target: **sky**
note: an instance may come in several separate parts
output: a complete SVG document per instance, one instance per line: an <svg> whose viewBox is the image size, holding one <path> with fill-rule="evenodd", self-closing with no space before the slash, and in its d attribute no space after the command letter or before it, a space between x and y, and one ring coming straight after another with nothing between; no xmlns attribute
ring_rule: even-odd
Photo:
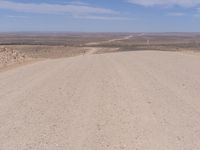
<svg viewBox="0 0 200 150"><path fill-rule="evenodd" d="M200 32L200 0L0 0L0 32L35 32L33 31L42 32L113 32Z"/></svg>

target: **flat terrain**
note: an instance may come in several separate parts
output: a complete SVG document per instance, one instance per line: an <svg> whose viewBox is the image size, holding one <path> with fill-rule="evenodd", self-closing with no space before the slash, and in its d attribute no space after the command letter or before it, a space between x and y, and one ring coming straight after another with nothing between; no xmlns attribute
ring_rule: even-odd
<svg viewBox="0 0 200 150"><path fill-rule="evenodd" d="M126 36L130 34L128 33L0 33L0 45L40 45L59 46L81 46L87 43L92 42L96 42L108 40L112 39L121 38L124 36Z"/></svg>
<svg viewBox="0 0 200 150"><path fill-rule="evenodd" d="M132 51L149 50L170 51L192 51L199 52L200 50L200 33L130 33L121 38L108 40L105 42L96 42L98 43L91 45L94 47L102 47L107 48L102 51L98 52L101 53L113 52L126 51ZM111 49L109 48L113 48L116 50Z"/></svg>
<svg viewBox="0 0 200 150"><path fill-rule="evenodd" d="M199 150L200 148L200 84L200 54L195 55L178 52L148 51L135 51L131 52L125 52L93 55L88 54L70 58L63 58L51 60L46 60L20 67L0 73L0 149L3 150L97 150Z"/></svg>
<svg viewBox="0 0 200 150"><path fill-rule="evenodd" d="M30 61L45 59L63 58L75 56L82 55L86 53L96 53L100 54L114 52L137 51L149 50L166 51L179 51L200 52L200 33L0 33L0 69L8 67L12 65L26 63Z"/></svg>

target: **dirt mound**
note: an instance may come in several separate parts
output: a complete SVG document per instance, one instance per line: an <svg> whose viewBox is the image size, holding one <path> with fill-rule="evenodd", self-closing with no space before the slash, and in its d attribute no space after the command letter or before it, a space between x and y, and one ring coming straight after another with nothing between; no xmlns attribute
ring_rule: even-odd
<svg viewBox="0 0 200 150"><path fill-rule="evenodd" d="M0 47L0 68L10 65L18 63L20 63L24 62L27 58L28 57L24 54L16 50L4 47Z"/></svg>

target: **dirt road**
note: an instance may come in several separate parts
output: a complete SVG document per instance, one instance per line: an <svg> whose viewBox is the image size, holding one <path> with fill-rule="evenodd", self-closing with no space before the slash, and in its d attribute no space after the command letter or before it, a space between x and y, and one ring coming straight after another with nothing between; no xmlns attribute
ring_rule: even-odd
<svg viewBox="0 0 200 150"><path fill-rule="evenodd" d="M196 56L188 54L172 52L144 51L139 52L130 52L96 55L88 55L71 58L43 61L0 73L0 149L3 150L200 150L200 55Z"/></svg>
<svg viewBox="0 0 200 150"><path fill-rule="evenodd" d="M107 41L95 42L84 44L87 46L94 46L100 44L110 43L114 42L119 41L127 40L133 37L133 35L128 35L130 36L127 36L120 38L108 40ZM141 34L137 35L134 36L141 36Z"/></svg>

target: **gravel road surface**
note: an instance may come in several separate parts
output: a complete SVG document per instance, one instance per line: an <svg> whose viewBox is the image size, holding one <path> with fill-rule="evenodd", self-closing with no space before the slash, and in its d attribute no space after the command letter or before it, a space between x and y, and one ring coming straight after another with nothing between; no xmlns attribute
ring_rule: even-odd
<svg viewBox="0 0 200 150"><path fill-rule="evenodd" d="M0 150L200 150L200 55L196 55L174 52L141 51L139 52L126 52L96 55L87 55L70 58L66 58L51 60L47 60L23 66L6 71L0 73Z"/></svg>

